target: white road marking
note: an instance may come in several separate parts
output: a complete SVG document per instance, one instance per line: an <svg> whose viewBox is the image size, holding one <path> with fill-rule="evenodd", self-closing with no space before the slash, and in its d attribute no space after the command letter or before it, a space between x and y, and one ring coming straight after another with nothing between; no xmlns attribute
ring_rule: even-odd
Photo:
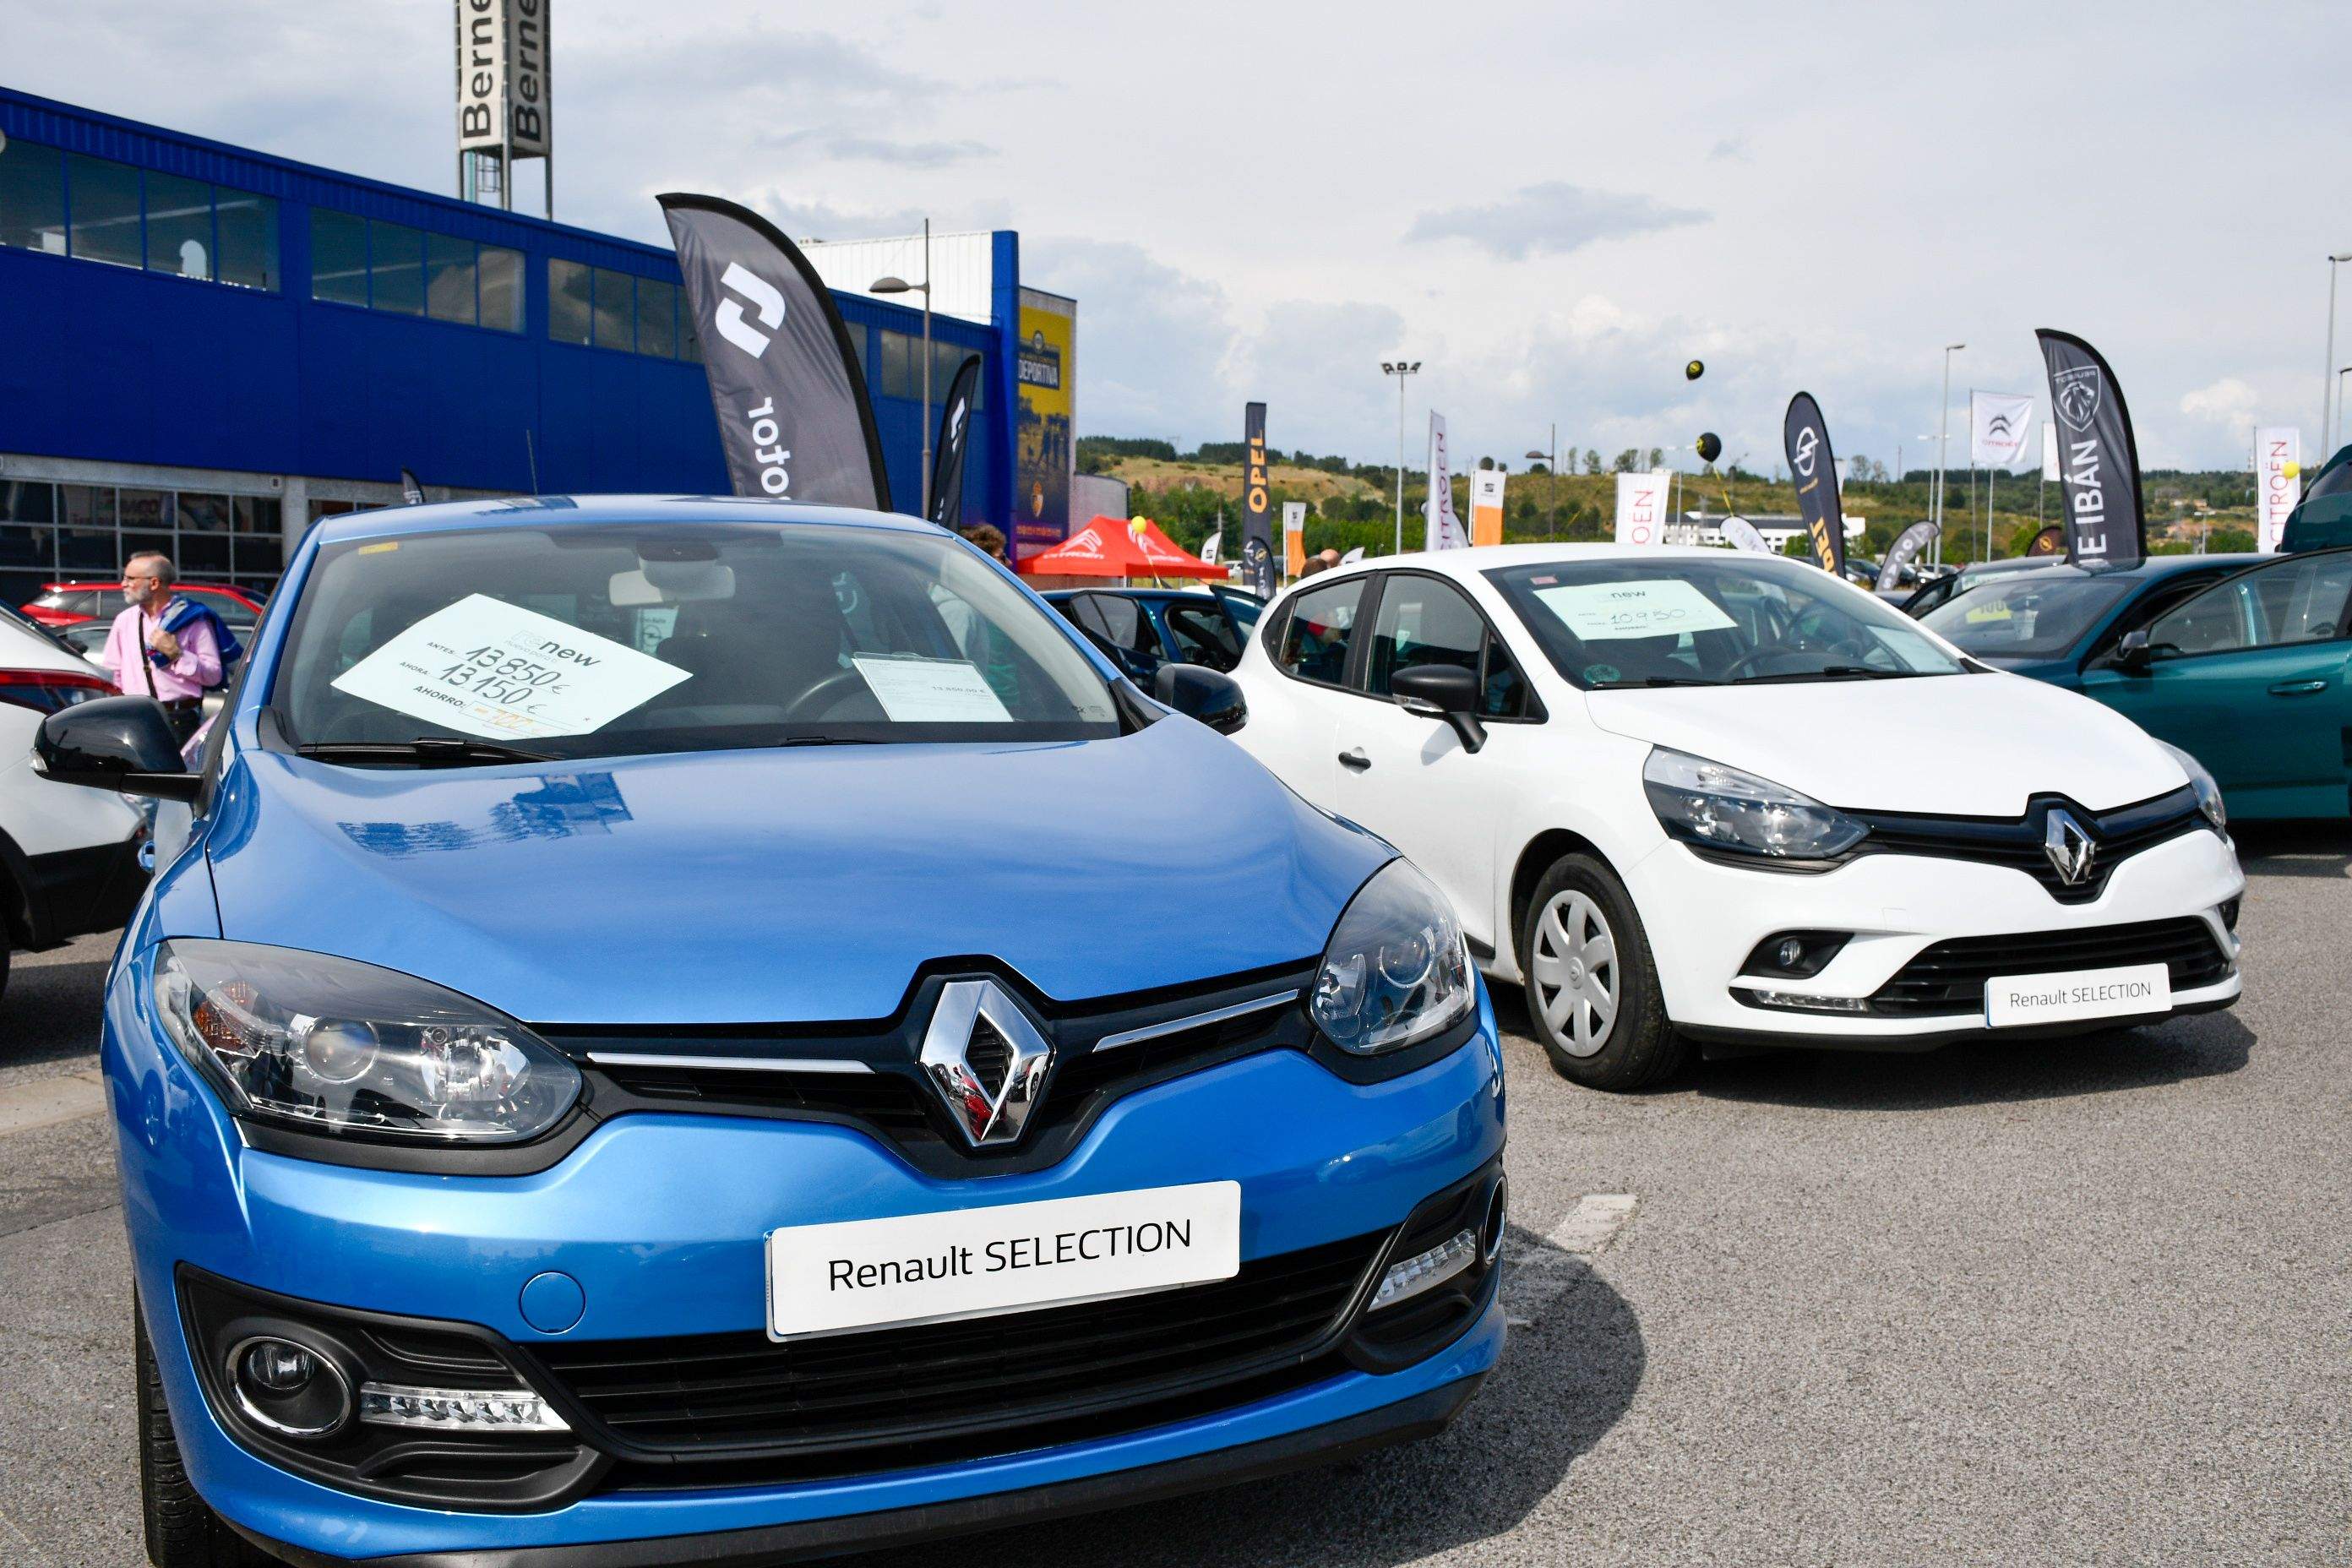
<svg viewBox="0 0 2352 1568"><path fill-rule="evenodd" d="M0 1137L101 1113L106 1103L102 1075L94 1068L62 1076L37 1079L0 1089Z"/></svg>
<svg viewBox="0 0 2352 1568"><path fill-rule="evenodd" d="M1637 1200L1633 1194L1586 1194L1549 1234L1549 1241L1564 1251L1584 1257L1595 1256L1606 1248L1634 1212Z"/></svg>

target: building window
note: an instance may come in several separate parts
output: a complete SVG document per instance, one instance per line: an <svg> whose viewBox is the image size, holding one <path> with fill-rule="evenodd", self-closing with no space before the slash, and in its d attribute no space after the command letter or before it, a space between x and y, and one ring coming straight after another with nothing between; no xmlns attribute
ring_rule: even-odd
<svg viewBox="0 0 2352 1568"><path fill-rule="evenodd" d="M67 157L69 250L77 258L137 268L143 265L139 170L133 166L79 153Z"/></svg>
<svg viewBox="0 0 2352 1568"><path fill-rule="evenodd" d="M641 353L654 357L671 358L676 356L676 312L679 290L677 286L653 279L636 279L636 348Z"/></svg>
<svg viewBox="0 0 2352 1568"><path fill-rule="evenodd" d="M145 180L145 269L198 279L211 279L215 251L211 186L205 183L150 171Z"/></svg>
<svg viewBox="0 0 2352 1568"><path fill-rule="evenodd" d="M635 310L632 276L626 273L598 268L594 271L594 342L597 347L627 350L634 348L633 321Z"/></svg>
<svg viewBox="0 0 2352 1568"><path fill-rule="evenodd" d="M423 258L423 232L411 226L370 219L370 304L375 310L408 315L424 314Z"/></svg>
<svg viewBox="0 0 2352 1568"><path fill-rule="evenodd" d="M851 346L861 377L868 390L869 397L873 385L873 372L870 362L869 330L862 325L845 323Z"/></svg>
<svg viewBox="0 0 2352 1568"><path fill-rule="evenodd" d="M216 187L213 188L216 238L216 279L227 284L275 293L280 287L278 203L274 198Z"/></svg>
<svg viewBox="0 0 2352 1568"><path fill-rule="evenodd" d="M549 334L553 341L586 346L592 340L593 328L593 270L583 264L551 258L549 263L550 295Z"/></svg>
<svg viewBox="0 0 2352 1568"><path fill-rule="evenodd" d="M478 322L476 245L473 241L429 232L425 237L425 265L426 313L435 320L473 325Z"/></svg>
<svg viewBox="0 0 2352 1568"><path fill-rule="evenodd" d="M919 396L919 340L908 334L884 330L879 332L881 373L879 392L881 395L910 399Z"/></svg>
<svg viewBox="0 0 2352 1568"><path fill-rule="evenodd" d="M479 300L480 325L500 331L520 333L525 327L522 253L509 249L483 245L478 251Z"/></svg>
<svg viewBox="0 0 2352 1568"><path fill-rule="evenodd" d="M312 297L319 300L365 307L368 303L368 260L366 222L362 217L329 209L313 207L310 217Z"/></svg>
<svg viewBox="0 0 2352 1568"><path fill-rule="evenodd" d="M0 245L63 256L67 250L62 161L57 149L11 138L0 151Z"/></svg>

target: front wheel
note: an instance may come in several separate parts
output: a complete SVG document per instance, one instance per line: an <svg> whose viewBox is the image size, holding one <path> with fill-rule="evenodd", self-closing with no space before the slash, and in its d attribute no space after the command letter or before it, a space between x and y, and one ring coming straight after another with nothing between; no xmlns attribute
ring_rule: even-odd
<svg viewBox="0 0 2352 1568"><path fill-rule="evenodd" d="M1688 1046L1666 1018L1646 932L1622 883L1601 860L1581 853L1561 857L1544 875L1523 919L1520 943L1529 1017L1557 1071L1586 1087L1615 1091L1642 1089L1669 1079L1687 1060Z"/></svg>
<svg viewBox="0 0 2352 1568"><path fill-rule="evenodd" d="M224 1523L197 1492L184 1471L142 1308L134 1301L134 1347L141 1487L146 1551L154 1568L267 1568L268 1560Z"/></svg>

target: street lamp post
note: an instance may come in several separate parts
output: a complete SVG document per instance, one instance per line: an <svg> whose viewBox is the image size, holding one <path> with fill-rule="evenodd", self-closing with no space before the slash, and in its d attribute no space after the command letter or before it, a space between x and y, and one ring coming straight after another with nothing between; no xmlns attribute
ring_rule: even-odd
<svg viewBox="0 0 2352 1568"><path fill-rule="evenodd" d="M869 285L869 292L892 296L916 290L922 295L922 354L921 476L922 514L928 521L931 510L931 428L929 418L932 355L930 337L932 290L930 262L930 220L924 219L922 245L923 279L912 284L894 275L885 277ZM957 520L949 520L952 527Z"/></svg>
<svg viewBox="0 0 2352 1568"><path fill-rule="evenodd" d="M1530 450L1525 455L1528 460L1543 459L1547 465L1547 502L1546 514L1548 541L1556 538L1556 490L1558 460L1557 423L1550 426L1550 446L1548 453Z"/></svg>
<svg viewBox="0 0 2352 1568"><path fill-rule="evenodd" d="M2334 447L2334 422L2341 408L2340 376L2329 375L2325 382L2319 434L2322 461L2332 455ZM2329 294L2326 364L2332 372L2335 367L2336 300L2338 265L2352 258L2352 252L2329 255Z"/></svg>
<svg viewBox="0 0 2352 1568"><path fill-rule="evenodd" d="M1402 500L1406 432L1406 378L1421 370L1421 362L1400 361L1381 363L1382 374L1397 377L1400 398L1399 438L1395 511L1395 538L1394 553L1402 554Z"/></svg>
<svg viewBox="0 0 2352 1568"><path fill-rule="evenodd" d="M1937 525L1935 558L1940 564L1942 550L1942 530L1948 452L1950 360L1952 353L1966 349L1964 342L1945 345L1942 401L1939 407L1938 468L1935 489L1933 516Z"/></svg>

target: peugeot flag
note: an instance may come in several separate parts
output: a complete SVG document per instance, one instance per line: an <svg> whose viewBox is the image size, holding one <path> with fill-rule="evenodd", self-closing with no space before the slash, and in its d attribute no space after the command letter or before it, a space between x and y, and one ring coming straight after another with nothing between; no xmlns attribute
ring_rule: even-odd
<svg viewBox="0 0 2352 1568"><path fill-rule="evenodd" d="M708 376L731 483L738 493L889 510L888 486L862 373L831 295L796 247L764 218L733 203L704 195L668 194L658 197L673 237Z"/></svg>
<svg viewBox="0 0 2352 1568"><path fill-rule="evenodd" d="M1845 558L1845 539L1841 501L1833 456L1822 411L1811 395L1801 391L1791 398L1784 418L1784 447L1796 485L1799 508L1809 535L1813 559L1824 570L1843 579Z"/></svg>
<svg viewBox="0 0 2352 1568"><path fill-rule="evenodd" d="M2064 489L2067 556L2071 563L2101 562L2136 566L2145 559L2145 529L2135 439L2125 401L2109 365L2091 345L2072 334L2045 329L2036 331L2047 370Z"/></svg>
<svg viewBox="0 0 2352 1568"><path fill-rule="evenodd" d="M934 447L934 466L931 479L929 521L951 530L961 529L963 513L964 473L971 413L982 364L979 354L967 355L951 381L942 410L938 437Z"/></svg>
<svg viewBox="0 0 2352 1568"><path fill-rule="evenodd" d="M1244 581L1251 591L1271 599L1276 582L1273 549L1270 491L1265 437L1265 404L1252 401L1245 405L1244 467L1243 499L1243 550Z"/></svg>
<svg viewBox="0 0 2352 1568"><path fill-rule="evenodd" d="M1886 594L1898 587L1902 570L1916 558L1938 532L1938 525L1933 521L1922 520L1908 526L1895 540L1885 553L1874 585L1876 593Z"/></svg>

